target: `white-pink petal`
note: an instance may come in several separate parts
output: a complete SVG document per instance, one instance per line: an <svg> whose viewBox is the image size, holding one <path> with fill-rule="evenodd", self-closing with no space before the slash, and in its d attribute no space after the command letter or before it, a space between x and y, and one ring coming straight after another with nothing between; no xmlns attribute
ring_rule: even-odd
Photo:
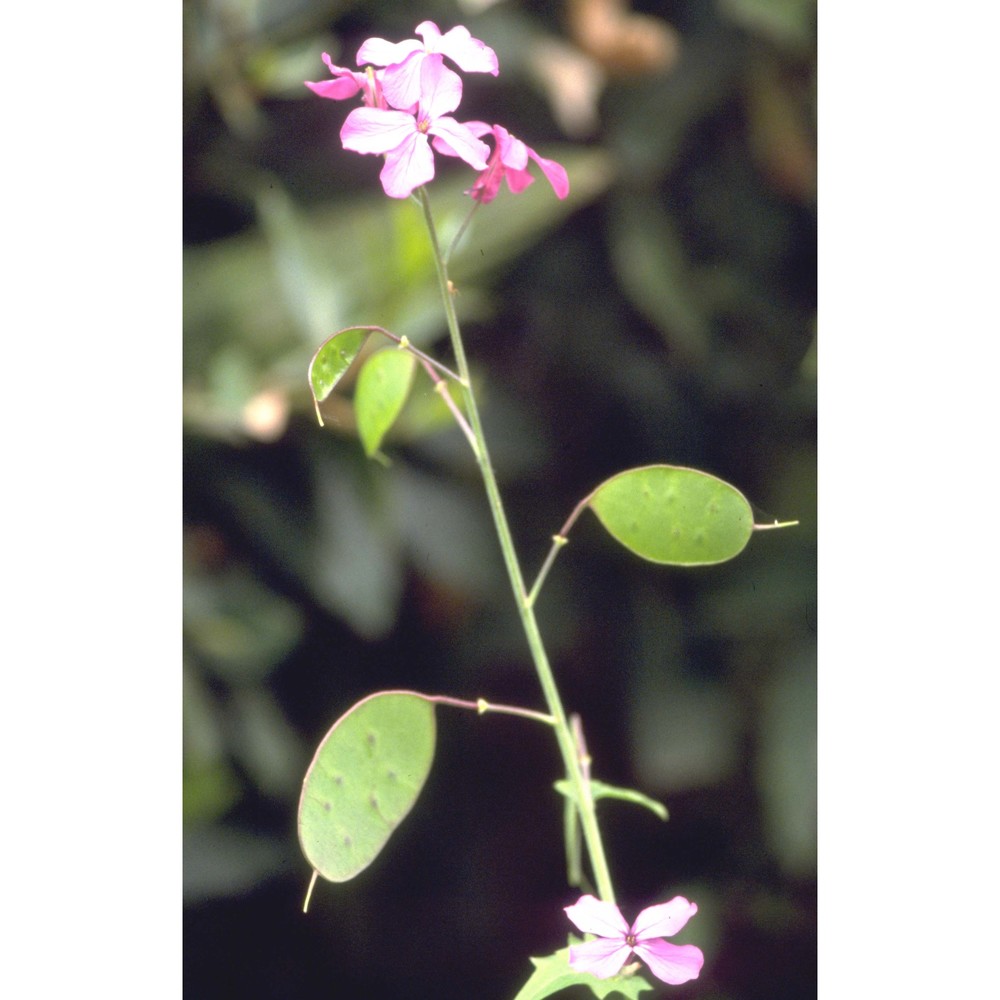
<svg viewBox="0 0 1000 1000"><path fill-rule="evenodd" d="M629 931L629 927L617 906L588 894L581 897L576 903L564 908L568 917L581 931L598 935L607 938L617 938L621 944Z"/></svg>
<svg viewBox="0 0 1000 1000"><path fill-rule="evenodd" d="M425 51L431 52L440 51L436 46L438 40L442 37L442 33L436 23L426 19L415 27L415 33L421 36L424 42Z"/></svg>
<svg viewBox="0 0 1000 1000"><path fill-rule="evenodd" d="M426 58L426 54L418 50L407 56L402 62L390 66L385 70L382 83L384 96L391 106L404 110L412 109L420 101L421 91L421 68Z"/></svg>
<svg viewBox="0 0 1000 1000"><path fill-rule="evenodd" d="M431 119L448 114L456 109L461 101L463 87L461 78L443 65L442 56L424 56L420 68L419 113Z"/></svg>
<svg viewBox="0 0 1000 1000"><path fill-rule="evenodd" d="M686 925L689 919L697 913L697 906L680 895L665 903L652 906L641 911L631 927L631 931L639 941L652 938L670 937Z"/></svg>
<svg viewBox="0 0 1000 1000"><path fill-rule="evenodd" d="M387 153L397 147L417 131L413 116L404 112L375 108L362 107L354 109L347 117L341 130L340 135L344 149L365 154L378 154Z"/></svg>
<svg viewBox="0 0 1000 1000"><path fill-rule="evenodd" d="M478 120L464 122L465 127L472 131L477 137L481 137L493 131L492 127L486 123Z"/></svg>
<svg viewBox="0 0 1000 1000"><path fill-rule="evenodd" d="M480 40L472 38L470 32L463 26L456 26L438 38L434 50L428 45L428 51L438 51L449 57L465 72L486 72L496 76L499 72L498 61L495 51Z"/></svg>
<svg viewBox="0 0 1000 1000"><path fill-rule="evenodd" d="M414 39L409 39L399 43L393 43L381 38L376 37L366 40L360 47L357 54L357 62L359 66L369 63L379 66L387 66L403 62L408 55L423 48L419 42Z"/></svg>
<svg viewBox="0 0 1000 1000"><path fill-rule="evenodd" d="M380 178L386 195L395 198L407 198L414 189L432 180L435 173L433 155L426 135L415 131L401 146L386 154L385 164L380 174Z"/></svg>
<svg viewBox="0 0 1000 1000"><path fill-rule="evenodd" d="M495 126L495 135L500 152L500 158L504 166L516 170L522 170L527 168L529 149L521 140L517 139L500 126Z"/></svg>
<svg viewBox="0 0 1000 1000"><path fill-rule="evenodd" d="M443 151L449 154L458 156L475 169L482 170L486 169L489 152L487 144L476 138L464 125L449 117L440 117L430 125L429 134L442 142L446 148Z"/></svg>
<svg viewBox="0 0 1000 1000"><path fill-rule="evenodd" d="M571 946L569 953L569 964L575 971L588 972L601 979L606 979L619 973L633 950L621 940L600 938L595 940Z"/></svg>
<svg viewBox="0 0 1000 1000"><path fill-rule="evenodd" d="M704 964L704 956L701 950L693 945L675 945L659 938L636 943L633 950L642 959L657 978L671 985L678 985L697 978Z"/></svg>

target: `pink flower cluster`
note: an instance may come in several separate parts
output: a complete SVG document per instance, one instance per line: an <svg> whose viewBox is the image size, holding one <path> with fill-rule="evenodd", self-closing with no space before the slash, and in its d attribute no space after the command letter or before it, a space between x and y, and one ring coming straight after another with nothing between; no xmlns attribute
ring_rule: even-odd
<svg viewBox="0 0 1000 1000"><path fill-rule="evenodd" d="M364 105L350 112L339 134L345 149L360 153L382 155L385 161L380 177L386 195L403 199L435 176L434 152L461 159L480 173L467 194L483 203L492 201L505 178L512 193L521 192L535 180L528 171L529 160L534 160L560 199L567 197L570 185L564 167L539 155L502 126L473 121L462 123L451 116L462 99L462 79L444 64L445 57L465 72L500 73L496 53L460 25L442 34L436 24L425 20L414 29L423 40L411 39L396 44L377 37L364 41L357 54L357 64L366 68L360 72L334 65L326 52L322 56L334 79L305 84L321 97L342 101L360 94ZM493 152L481 138L492 135Z"/></svg>

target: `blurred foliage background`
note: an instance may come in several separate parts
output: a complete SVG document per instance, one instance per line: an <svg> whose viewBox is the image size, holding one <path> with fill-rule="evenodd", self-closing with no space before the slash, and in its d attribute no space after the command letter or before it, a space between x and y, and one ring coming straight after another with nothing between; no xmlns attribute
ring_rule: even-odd
<svg viewBox="0 0 1000 1000"><path fill-rule="evenodd" d="M687 936L706 950L706 971L684 994L721 1000L802 998L816 994L816 403L815 0L734 0L392 3L339 0L186 0L184 7L184 981L189 996L511 998L530 973L529 958L565 944L565 887L556 747L549 733L520 720L439 710L439 752L425 793L384 854L351 884L318 886L308 917L300 912L309 873L294 837L298 793L310 754L333 721L363 695L392 686L542 707L471 457L422 383L385 448L391 465L365 460L353 426L349 384L325 406L326 428L318 428L305 378L310 355L336 328L376 322L449 359L426 237L416 205L383 197L376 159L343 152L337 133L352 104L316 99L301 82L327 78L320 53L347 67L365 37L410 38L419 20L464 24L499 53L500 78L467 75L459 118L498 122L570 171L571 197L559 203L544 180L481 209L453 261L459 308L505 500L529 580L571 508L602 479L629 466L658 462L694 466L731 481L753 501L760 520L799 518L800 528L757 536L734 563L685 573L630 558L585 516L546 584L538 609L568 709L582 712L597 777L660 797L672 811L668 823L621 803L602 806L611 869L625 913L682 892L701 906ZM439 159L431 200L445 232L465 217L470 171Z"/></svg>

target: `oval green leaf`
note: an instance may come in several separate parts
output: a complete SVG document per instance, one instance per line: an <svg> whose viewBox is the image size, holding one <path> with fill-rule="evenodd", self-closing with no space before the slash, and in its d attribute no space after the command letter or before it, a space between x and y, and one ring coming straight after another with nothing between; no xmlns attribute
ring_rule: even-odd
<svg viewBox="0 0 1000 1000"><path fill-rule="evenodd" d="M330 394L357 356L372 330L365 328L347 328L334 334L320 347L313 357L309 367L309 380L319 422L323 424L319 406Z"/></svg>
<svg viewBox="0 0 1000 1000"><path fill-rule="evenodd" d="M344 882L356 876L374 861L393 832L413 806L428 776L434 753L436 730L433 704L420 695L403 691L378 692L356 704L335 723L320 745L304 779L298 818L299 841L306 858L318 874L332 882Z"/></svg>
<svg viewBox="0 0 1000 1000"><path fill-rule="evenodd" d="M354 401L359 433L366 453L370 458L377 452L385 435L398 417L406 401L412 382L416 358L408 351L397 349L381 350L369 357L359 372Z"/></svg>
<svg viewBox="0 0 1000 1000"><path fill-rule="evenodd" d="M644 559L666 565L689 566L715 564L731 559L744 549L753 531L752 511L746 498L732 486L709 474L686 468L658 465L629 470L612 477L595 490L587 502L609 533L623 545Z"/></svg>

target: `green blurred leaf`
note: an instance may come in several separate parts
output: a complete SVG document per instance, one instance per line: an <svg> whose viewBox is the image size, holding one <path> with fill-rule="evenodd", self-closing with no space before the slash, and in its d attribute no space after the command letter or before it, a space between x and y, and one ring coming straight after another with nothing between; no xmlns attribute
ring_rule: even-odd
<svg viewBox="0 0 1000 1000"><path fill-rule="evenodd" d="M753 530L753 518L749 502L733 487L712 475L686 468L658 465L634 469L618 474L599 486L589 498L588 503L610 534L626 547L641 557L662 564L692 566L718 563L733 558L745 547Z"/></svg>
<svg viewBox="0 0 1000 1000"><path fill-rule="evenodd" d="M650 810L662 820L666 821L669 816L667 809L663 804L636 790L611 785L595 780L590 780L590 787L592 796L595 801L605 798L612 798L642 806ZM572 800L573 795L570 783L565 779L560 779L554 783L555 789L561 794Z"/></svg>
<svg viewBox="0 0 1000 1000"><path fill-rule="evenodd" d="M330 394L357 356L371 332L368 328L347 328L334 334L318 349L309 365L309 380L320 425L324 424L318 407Z"/></svg>
<svg viewBox="0 0 1000 1000"><path fill-rule="evenodd" d="M755 721L757 729L756 782L762 808L765 834L781 867L792 876L806 878L815 875L817 844L817 696L815 653L809 642L792 649L776 664L774 672L763 681L759 690L760 710Z"/></svg>
<svg viewBox="0 0 1000 1000"><path fill-rule="evenodd" d="M556 198L547 182L542 178L515 196L504 188L495 201L481 208L457 248L449 270L460 291L465 281L478 281L495 268L522 255L548 231L555 228L574 212L593 201L608 188L614 178L614 166L606 152L599 149L552 145L545 148L543 155L553 158L565 166L570 179L570 193L564 201ZM435 219L445 244L449 243L453 232L466 216L469 209L457 192L468 187L467 178L454 187L448 182L430 190Z"/></svg>
<svg viewBox="0 0 1000 1000"><path fill-rule="evenodd" d="M503 565L494 539L488 510L470 484L445 480L422 471L403 460L395 464L392 477L387 477L386 489L391 498L391 514L393 527L411 564L420 575L452 590L464 600L488 604L503 598L502 581Z"/></svg>
<svg viewBox="0 0 1000 1000"><path fill-rule="evenodd" d="M392 348L378 351L366 360L359 374L354 400L358 429L366 453L370 458L377 452L385 435L390 429L402 410L412 385L416 359L409 351Z"/></svg>
<svg viewBox="0 0 1000 1000"><path fill-rule="evenodd" d="M215 675L233 683L249 682L262 679L296 646L302 636L303 622L301 611L292 601L280 596L266 586L243 565L233 565L209 573L190 559L185 565L183 603L185 637L202 660Z"/></svg>
<svg viewBox="0 0 1000 1000"><path fill-rule="evenodd" d="M202 761L185 758L182 773L182 819L185 824L206 824L219 820L241 797L241 786L231 767L224 761Z"/></svg>
<svg viewBox="0 0 1000 1000"><path fill-rule="evenodd" d="M318 874L333 882L347 881L369 866L380 852L395 829L412 808L428 776L434 753L436 732L433 703L411 692L392 691L373 694L355 705L336 722L321 743L304 779L298 818L299 840L306 858Z"/></svg>
<svg viewBox="0 0 1000 1000"><path fill-rule="evenodd" d="M626 192L616 195L610 217L610 241L612 259L622 290L645 317L657 327L668 344L688 363L704 363L709 356L711 344L711 326L707 309L697 290L697 284L675 220L665 211L659 201L647 195Z"/></svg>
<svg viewBox="0 0 1000 1000"><path fill-rule="evenodd" d="M403 587L403 555L387 509L387 477L371 477L367 464L354 444L340 448L317 444L312 448L313 496L311 529L304 537L299 535L293 556L304 561L304 576L319 601L349 622L359 634L373 640L384 636L395 622ZM273 531L288 531L287 527L274 524Z"/></svg>
<svg viewBox="0 0 1000 1000"><path fill-rule="evenodd" d="M530 957L535 970L531 977L516 995L515 1000L539 1000L576 985L588 987L594 996L600 999L617 996L635 998L654 989L645 979L637 975L618 977L606 980L600 980L590 973L573 971L569 965L569 946L550 955L540 958Z"/></svg>
<svg viewBox="0 0 1000 1000"><path fill-rule="evenodd" d="M752 32L760 35L775 43L795 49L802 49L811 44L815 44L816 20L816 0L719 0L720 13Z"/></svg>
<svg viewBox="0 0 1000 1000"><path fill-rule="evenodd" d="M219 352L237 344L246 361L241 383L257 391L264 385L287 388L295 405L308 405L300 375L313 348L330 332L370 317L425 349L445 331L429 241L421 211L413 201L385 198L374 172L370 195L352 195L325 206L301 206L282 190L280 177L261 173L254 182L260 225L240 234L183 249L185 419L204 433L218 435L218 413L227 400L218 401L204 377ZM494 204L481 208L454 254L450 270L459 292L456 304L461 316L486 316L491 308L482 288L501 267L521 255L567 217L599 196L612 181L612 166L605 151L575 147L546 148L545 153L558 159L568 170L572 187L569 197L560 202L543 179L515 197L505 190ZM430 190L436 220L444 245L448 244L470 209L468 170L443 169Z"/></svg>

